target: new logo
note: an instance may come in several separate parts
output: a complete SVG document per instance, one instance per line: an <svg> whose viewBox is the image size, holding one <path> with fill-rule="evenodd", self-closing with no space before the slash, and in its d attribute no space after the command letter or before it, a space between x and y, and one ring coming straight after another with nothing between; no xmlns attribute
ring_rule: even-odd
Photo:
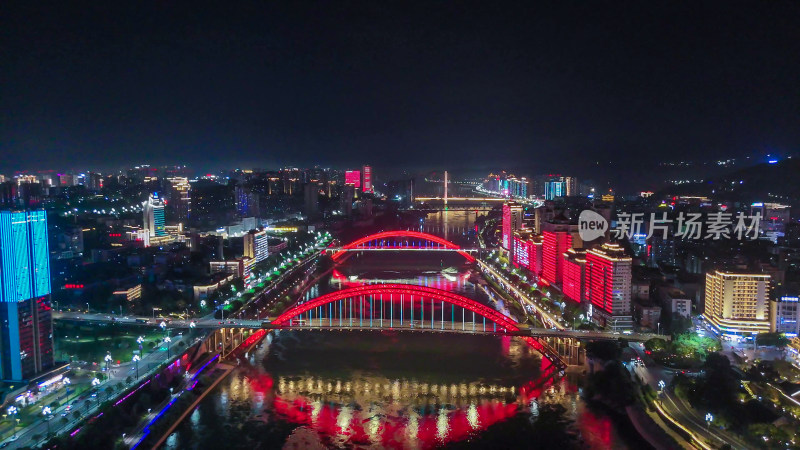
<svg viewBox="0 0 800 450"><path fill-rule="evenodd" d="M605 218L601 215L591 210L583 210L580 214L578 219L579 231L579 235L583 241L591 241L603 236L608 229L609 225Z"/></svg>

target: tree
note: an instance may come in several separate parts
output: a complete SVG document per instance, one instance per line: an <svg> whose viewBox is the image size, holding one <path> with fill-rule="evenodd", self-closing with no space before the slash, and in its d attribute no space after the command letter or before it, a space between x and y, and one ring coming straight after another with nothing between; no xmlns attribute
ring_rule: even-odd
<svg viewBox="0 0 800 450"><path fill-rule="evenodd" d="M784 336L783 334L774 332L768 333L759 333L756 337L756 341L757 345L767 346L784 347L789 344L789 339Z"/></svg>
<svg viewBox="0 0 800 450"><path fill-rule="evenodd" d="M645 349L651 352L657 352L666 351L668 347L666 340L659 338L652 338L645 342Z"/></svg>

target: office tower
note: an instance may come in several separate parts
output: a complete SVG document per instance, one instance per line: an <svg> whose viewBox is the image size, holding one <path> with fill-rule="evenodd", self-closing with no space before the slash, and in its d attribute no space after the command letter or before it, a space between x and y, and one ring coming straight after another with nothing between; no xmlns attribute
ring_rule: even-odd
<svg viewBox="0 0 800 450"><path fill-rule="evenodd" d="M373 193L372 175L372 171L371 166L366 165L362 167L361 176L361 185L363 193Z"/></svg>
<svg viewBox="0 0 800 450"><path fill-rule="evenodd" d="M157 192L150 195L148 200L143 203L143 228L148 231L150 237L161 237L167 235L165 227L165 205Z"/></svg>
<svg viewBox="0 0 800 450"><path fill-rule="evenodd" d="M244 249L243 256L246 258L253 258L257 264L258 263L266 259L269 255L269 239L266 230L250 230L244 237Z"/></svg>
<svg viewBox="0 0 800 450"><path fill-rule="evenodd" d="M607 243L598 248L587 251L586 256L584 284L585 293L590 304L591 319L602 326L609 326L615 330L632 328L631 301L631 269L632 261L630 257L626 256L624 250L617 244Z"/></svg>
<svg viewBox="0 0 800 450"><path fill-rule="evenodd" d="M170 182L170 201L168 205L174 219L180 223L186 223L190 217L191 211L191 187L187 178L183 177L175 177L166 179Z"/></svg>
<svg viewBox="0 0 800 450"><path fill-rule="evenodd" d="M575 249L569 248L563 255L563 260L562 291L567 298L580 303L584 301L584 284L586 256L586 251L581 249Z"/></svg>
<svg viewBox="0 0 800 450"><path fill-rule="evenodd" d="M503 205L502 228L502 241L501 246L505 249L511 251L513 254L513 241L512 241L514 232L522 228L523 210L522 205L515 202L507 202Z"/></svg>
<svg viewBox="0 0 800 450"><path fill-rule="evenodd" d="M0 281L2 285L0 292L0 319L2 323L0 334L0 376L5 380L24 380L53 367L53 349L50 298L51 290L46 212L42 210L29 211L0 211Z"/></svg>
<svg viewBox="0 0 800 450"><path fill-rule="evenodd" d="M563 274L563 254L572 247L573 243L572 235L568 231L546 230L542 233L543 238L542 251L542 276L548 283L561 283Z"/></svg>
<svg viewBox="0 0 800 450"><path fill-rule="evenodd" d="M260 195L251 188L242 186L237 186L234 191L237 213L241 217L260 217Z"/></svg>
<svg viewBox="0 0 800 450"><path fill-rule="evenodd" d="M360 171L356 170L347 170L345 173L345 184L354 186L357 191L361 188L361 176Z"/></svg>
<svg viewBox="0 0 800 450"><path fill-rule="evenodd" d="M770 275L766 274L715 270L706 274L705 299L704 315L708 322L723 334L748 336L753 333L770 332L770 318L768 297L770 285Z"/></svg>
<svg viewBox="0 0 800 450"><path fill-rule="evenodd" d="M800 330L800 310L798 307L798 296L783 296L770 303L770 319L772 331L786 335L788 337L797 337Z"/></svg>
<svg viewBox="0 0 800 450"><path fill-rule="evenodd" d="M578 188L578 182L576 178L567 176L569 177L564 177L565 189L565 194L567 197L579 195Z"/></svg>
<svg viewBox="0 0 800 450"><path fill-rule="evenodd" d="M559 178L554 180L546 181L544 185L545 189L544 192L545 200L554 200L555 198L562 197L566 195L566 184L560 176Z"/></svg>

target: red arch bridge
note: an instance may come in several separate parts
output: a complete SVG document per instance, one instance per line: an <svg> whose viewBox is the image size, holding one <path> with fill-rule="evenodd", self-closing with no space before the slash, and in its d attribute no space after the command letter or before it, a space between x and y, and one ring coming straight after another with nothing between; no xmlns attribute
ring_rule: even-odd
<svg viewBox="0 0 800 450"><path fill-rule="evenodd" d="M472 262L476 259L469 252L477 252L477 249L465 249L451 242L431 234L407 230L397 230L377 233L362 238L341 247L330 247L326 250L333 252L332 259L337 260L348 252L355 251L404 251L408 250L415 251L445 251L456 252L465 257L468 261Z"/></svg>
<svg viewBox="0 0 800 450"><path fill-rule="evenodd" d="M547 342L546 338L532 336L530 330L503 314L470 298L451 292L423 286L403 284L376 284L355 287L337 291L297 304L263 326L267 328L351 330L390 329L394 330L508 335L521 337L561 369L568 364L559 353Z"/></svg>

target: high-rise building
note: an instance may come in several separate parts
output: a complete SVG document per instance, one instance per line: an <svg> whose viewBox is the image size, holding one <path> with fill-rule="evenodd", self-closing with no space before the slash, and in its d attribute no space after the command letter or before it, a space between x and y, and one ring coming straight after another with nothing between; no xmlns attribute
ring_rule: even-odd
<svg viewBox="0 0 800 450"><path fill-rule="evenodd" d="M143 228L148 231L149 235L152 237L162 237L167 235L165 225L165 205L157 192L150 195L148 200L143 203Z"/></svg>
<svg viewBox="0 0 800 450"><path fill-rule="evenodd" d="M309 218L316 218L319 213L319 185L314 181L313 183L309 183L304 186L304 213Z"/></svg>
<svg viewBox="0 0 800 450"><path fill-rule="evenodd" d="M771 302L770 309L771 326L773 332L784 334L788 337L797 337L800 332L800 310L797 296L784 296Z"/></svg>
<svg viewBox="0 0 800 450"><path fill-rule="evenodd" d="M585 294L590 304L591 317L594 322L604 326L611 326L614 330L621 329L629 329L633 326L631 306L631 284L632 276L631 272L632 260L618 244L607 243L599 247L587 251L586 256L584 283Z"/></svg>
<svg viewBox="0 0 800 450"><path fill-rule="evenodd" d="M565 194L567 197L579 195L578 188L578 183L577 178L568 176L564 177L565 187Z"/></svg>
<svg viewBox="0 0 800 450"><path fill-rule="evenodd" d="M246 258L253 258L257 264L258 263L266 259L269 255L269 239L266 230L252 230L244 236L244 249L243 256Z"/></svg>
<svg viewBox="0 0 800 450"><path fill-rule="evenodd" d="M259 203L260 203L259 194L248 187L241 186L237 186L234 191L236 204L237 214L242 217L256 217L260 216L260 212Z"/></svg>
<svg viewBox="0 0 800 450"><path fill-rule="evenodd" d="M357 191L361 188L361 174L359 170L347 170L345 173L345 184L354 186Z"/></svg>
<svg viewBox="0 0 800 450"><path fill-rule="evenodd" d="M170 199L169 208L175 221L182 223L187 223L191 213L191 187L187 178L183 177L174 177L166 179L170 184Z"/></svg>
<svg viewBox="0 0 800 450"><path fill-rule="evenodd" d="M705 298L704 315L711 325L723 334L730 335L743 335L748 336L753 333L770 332L770 317L768 296L770 285L770 275L759 273L750 273L715 270L706 274Z"/></svg>
<svg viewBox="0 0 800 450"><path fill-rule="evenodd" d="M51 289L46 212L42 210L30 211L0 211L0 284L0 319L2 326L0 333L0 373L1 379L18 381L31 378L35 374L53 367L53 349L50 298Z"/></svg>
<svg viewBox="0 0 800 450"><path fill-rule="evenodd" d="M545 182L544 187L544 194L545 200L553 200L556 198L565 196L567 191L566 184L563 180L559 178L558 180L552 180Z"/></svg>
<svg viewBox="0 0 800 450"><path fill-rule="evenodd" d="M513 236L515 232L522 228L523 212L523 208L521 204L514 202L507 202L503 205L502 228L502 247L507 250L511 251L513 254Z"/></svg>
<svg viewBox="0 0 800 450"><path fill-rule="evenodd" d="M363 165L361 173L361 185L363 193L373 193L372 175L372 171L371 166L367 165Z"/></svg>
<svg viewBox="0 0 800 450"><path fill-rule="evenodd" d="M545 230L542 234L543 238L542 251L542 276L547 282L560 284L563 276L563 255L568 249L572 248L573 242L572 235L567 231Z"/></svg>
<svg viewBox="0 0 800 450"><path fill-rule="evenodd" d="M586 254L585 250L579 249L575 249L569 248L563 255L563 267L562 290L566 297L574 301L581 303L585 300L584 289L584 277L586 258Z"/></svg>

